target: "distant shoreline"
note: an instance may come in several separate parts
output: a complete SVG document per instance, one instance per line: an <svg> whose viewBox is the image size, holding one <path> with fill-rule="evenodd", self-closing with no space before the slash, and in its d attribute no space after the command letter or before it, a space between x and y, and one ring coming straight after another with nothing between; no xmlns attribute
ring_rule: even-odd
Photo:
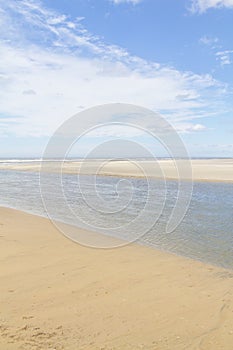
<svg viewBox="0 0 233 350"><path fill-rule="evenodd" d="M126 177L131 178L150 178L172 180L183 180L203 182L220 182L233 183L233 159L231 158L212 159L192 159L190 162L192 170L192 174L186 170L190 170L188 166L188 161L180 159L175 162L170 159L161 159L157 161L149 160L119 160L95 159L82 161L66 160L62 165L62 173L67 174L95 175L104 176ZM53 173L57 173L61 171L61 163L56 160L51 161L29 160L24 160L20 161L14 160L9 161L0 161L0 170L30 171L35 172L44 171ZM184 171L185 175L179 177L176 164L179 164L180 169Z"/></svg>

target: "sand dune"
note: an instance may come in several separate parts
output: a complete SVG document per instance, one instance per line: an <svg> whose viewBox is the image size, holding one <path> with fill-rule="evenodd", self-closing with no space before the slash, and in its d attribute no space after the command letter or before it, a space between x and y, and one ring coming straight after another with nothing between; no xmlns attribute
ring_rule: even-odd
<svg viewBox="0 0 233 350"><path fill-rule="evenodd" d="M0 219L1 280L0 289L0 350L65 349L70 350L115 349L124 350L147 349L174 350L188 349L231 350L233 342L233 272L148 248L135 245L126 246L122 248L107 250L100 250L82 247L59 234L50 222L46 219L9 209L0 208Z"/></svg>

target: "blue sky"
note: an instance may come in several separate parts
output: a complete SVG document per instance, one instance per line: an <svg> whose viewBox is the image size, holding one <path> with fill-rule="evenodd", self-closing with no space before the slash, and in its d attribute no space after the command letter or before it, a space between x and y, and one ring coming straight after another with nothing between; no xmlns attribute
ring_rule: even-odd
<svg viewBox="0 0 233 350"><path fill-rule="evenodd" d="M68 118L78 112L96 105L115 102L130 103L149 108L160 113L175 127L184 141L191 156L211 156L232 157L233 151L233 94L233 37L232 33L233 13L233 0L98 0L44 0L0 1L0 49L1 53L0 66L0 134L1 140L0 157L41 156L44 148L54 131ZM80 154L89 146L104 140L103 133L99 135L91 136L80 146ZM143 135L127 135L131 138L145 140Z"/></svg>

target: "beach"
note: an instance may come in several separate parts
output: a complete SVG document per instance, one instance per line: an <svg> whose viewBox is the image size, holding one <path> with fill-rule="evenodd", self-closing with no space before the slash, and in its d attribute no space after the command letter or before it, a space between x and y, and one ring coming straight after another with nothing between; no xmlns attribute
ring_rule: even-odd
<svg viewBox="0 0 233 350"><path fill-rule="evenodd" d="M77 0L69 1L27 0L0 0L0 84L1 88L0 121L0 350L233 350L233 89L233 46L232 42L233 0L150 0Z"/></svg>
<svg viewBox="0 0 233 350"><path fill-rule="evenodd" d="M233 350L233 97L233 46L232 42L233 0L183 0L179 1L113 0L94 1L0 0L0 85L1 89L0 120L0 350Z"/></svg>
<svg viewBox="0 0 233 350"><path fill-rule="evenodd" d="M99 160L91 160L89 159L76 161L72 160L66 161L62 164L55 161L50 161L45 162L41 168L41 161L15 162L9 163L4 162L0 163L0 170L3 169L21 171L41 171L56 172L61 171L65 174L80 174L91 175L96 174L104 176L135 177L141 178L146 177L150 177L160 179L162 178L175 180L180 178L184 180L204 181L213 182L233 182L233 158L227 159L193 159L189 161L185 160L179 160L165 159L154 161L156 160L144 160L136 159L131 161L127 160L115 160L109 161L105 159ZM184 170L183 174L178 172L177 165ZM192 172L187 171L189 165L192 169Z"/></svg>
<svg viewBox="0 0 233 350"><path fill-rule="evenodd" d="M115 249L96 249L84 247L69 240L59 233L48 219L7 208L0 208L1 270L0 297L1 301L0 318L0 350L37 349L97 350L133 349L190 349L231 350L233 342L233 273L228 270L135 244Z"/></svg>

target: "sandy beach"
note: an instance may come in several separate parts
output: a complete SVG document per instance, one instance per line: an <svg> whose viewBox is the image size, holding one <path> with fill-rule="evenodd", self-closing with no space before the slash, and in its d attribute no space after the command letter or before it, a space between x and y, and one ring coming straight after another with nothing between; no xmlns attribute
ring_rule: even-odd
<svg viewBox="0 0 233 350"><path fill-rule="evenodd" d="M46 0L0 0L0 143L0 350L233 350L233 60L232 25L233 21L233 0L101 0L50 1Z"/></svg>
<svg viewBox="0 0 233 350"><path fill-rule="evenodd" d="M174 349L231 350L233 342L233 273L230 271L134 244L116 249L100 250L83 247L70 241L59 233L48 219L1 207L0 212L1 267L0 302L0 350L37 349L97 350L133 349Z"/></svg>
<svg viewBox="0 0 233 350"><path fill-rule="evenodd" d="M136 160L132 161L122 160L115 161L99 160L71 161L64 162L62 169L62 173L79 174L86 174L91 175L95 174L107 176L140 177L144 177L146 176L155 178L178 179L179 175L177 170L176 163L172 160L157 160L159 161L147 160ZM184 172L183 180L205 181L222 182L233 182L233 159L191 159L192 174ZM46 162L41 169L41 162L29 162L25 163L24 162L18 163L0 163L0 169L16 170L23 171L41 171L55 172L60 171L60 165L55 162ZM188 165L186 161L182 160L177 161L181 169L186 169Z"/></svg>

